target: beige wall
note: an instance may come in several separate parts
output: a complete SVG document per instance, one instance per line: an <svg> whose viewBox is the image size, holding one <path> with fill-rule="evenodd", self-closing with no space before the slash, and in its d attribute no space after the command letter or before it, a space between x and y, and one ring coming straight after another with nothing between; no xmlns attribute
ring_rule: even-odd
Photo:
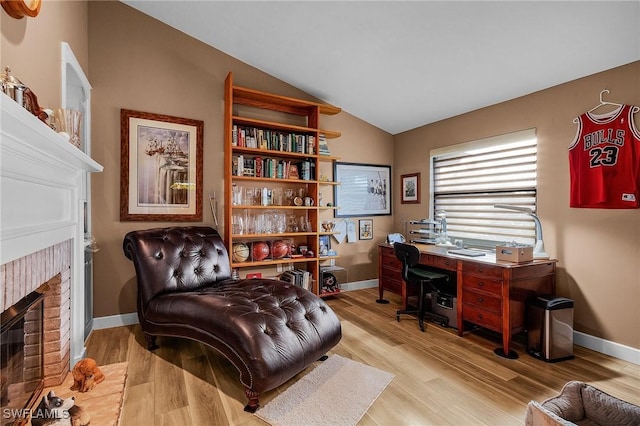
<svg viewBox="0 0 640 426"><path fill-rule="evenodd" d="M428 158L431 149L529 128L536 128L539 146L538 159L538 214L542 222L546 250L554 258L558 258L557 294L575 300L574 323L575 330L640 349L640 210L569 209L569 189L568 146L575 136L576 128L573 118L598 104L599 92L605 88L612 92L604 97L613 102L640 105L640 61L564 84L523 97L409 131L395 137L394 177L397 182L401 174L422 172L421 205L400 205L396 195L395 228L399 231L404 229L403 220L424 216L428 206L429 173ZM640 114L636 114L636 122L640 122Z"/></svg>
<svg viewBox="0 0 640 426"><path fill-rule="evenodd" d="M93 227L100 249L95 258L95 317L135 312L134 270L121 251L122 236L129 230L168 225L164 223L119 222L120 107L204 120L205 124L204 149L204 194L215 191L222 198L222 153L223 82L228 72L233 70L237 84L290 96L306 97L302 92L218 51L204 45L117 2L44 2L39 17L17 21L0 12L2 25L1 66L10 65L21 80L35 91L42 105L54 107L60 104L60 41L68 41L93 86L92 149L94 158L106 167L104 172L93 176ZM428 202L428 149L536 126L539 139L539 212L544 228L547 252L559 259L558 293L576 300L576 330L640 349L640 310L640 216L637 210L568 209L567 147L576 132L572 118L595 105L599 91L608 87L612 101L640 104L640 63L635 63L507 102L407 132L394 137L345 113L323 119L322 127L342 131L342 138L330 142L332 153L345 161L393 165L393 181L398 183L400 174L422 172L422 205L401 205L396 183L393 188L393 216L374 217L374 241L340 245L341 264L349 267L351 282L377 277L376 245L391 231L404 231L403 220L427 216ZM205 202L203 223L212 224L211 212Z"/></svg>
<svg viewBox="0 0 640 426"><path fill-rule="evenodd" d="M120 3L108 2L91 2L89 6L89 44L93 108L92 157L104 166L104 172L92 178L93 232L100 248L95 257L94 313L96 317L135 312L135 286L133 265L123 256L121 245L127 231L168 225L160 222L119 222L120 162L120 124L119 113L121 108L204 120L204 194L216 192L219 202L218 217L222 223L223 207L223 121L224 81L229 71L233 71L235 84L288 96L305 97L310 99L308 95L233 58ZM393 152L392 136L344 112L336 116L322 117L321 127L343 132L342 137L330 142L333 153L342 157L343 161L369 162L379 164L392 164ZM374 230L378 239L342 245L336 249L344 256L336 263L349 266L351 281L377 278L377 262L371 263L375 259L376 243L382 241L392 226L391 216L375 218ZM207 199L204 206L204 224L212 224L212 216Z"/></svg>
<svg viewBox="0 0 640 426"><path fill-rule="evenodd" d="M60 44L63 40L69 44L85 74L88 75L88 12L87 3L83 1L43 1L38 17L32 18L14 19L7 15L4 10L0 10L0 20L2 36L0 48L0 67L10 66L13 75L19 79L35 93L41 107L55 108L60 107L61 97L61 49Z"/></svg>

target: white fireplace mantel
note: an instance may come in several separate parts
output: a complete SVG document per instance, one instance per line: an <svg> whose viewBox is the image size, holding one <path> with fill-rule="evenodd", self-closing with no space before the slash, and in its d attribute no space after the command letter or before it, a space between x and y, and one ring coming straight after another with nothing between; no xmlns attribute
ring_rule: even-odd
<svg viewBox="0 0 640 426"><path fill-rule="evenodd" d="M104 168L2 92L0 95L1 112L0 125L0 264L4 264L67 240L72 240L71 303L72 314L71 325L71 360L78 359L84 351L84 288L83 284L84 234L84 197L87 172L102 172Z"/></svg>

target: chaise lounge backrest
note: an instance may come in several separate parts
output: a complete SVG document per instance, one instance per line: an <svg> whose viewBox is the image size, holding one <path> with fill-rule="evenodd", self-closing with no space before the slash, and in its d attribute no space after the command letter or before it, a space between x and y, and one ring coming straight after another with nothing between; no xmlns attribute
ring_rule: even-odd
<svg viewBox="0 0 640 426"><path fill-rule="evenodd" d="M139 307L144 311L149 300L159 294L168 292L191 291L210 286L231 277L231 270L227 251L219 234L210 227L171 227L138 231L125 237L123 244L124 252L129 259L148 259L144 262L134 262L137 276L145 285L138 288Z"/></svg>

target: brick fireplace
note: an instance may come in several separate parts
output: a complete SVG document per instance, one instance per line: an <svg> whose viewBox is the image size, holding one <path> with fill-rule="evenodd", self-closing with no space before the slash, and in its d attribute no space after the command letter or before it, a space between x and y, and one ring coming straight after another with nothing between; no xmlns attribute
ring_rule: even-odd
<svg viewBox="0 0 640 426"><path fill-rule="evenodd" d="M44 386L54 386L60 384L70 369L70 333L71 313L70 308L71 272L71 239L63 242L41 250L0 266L0 276L3 280L4 303L1 310L6 311L28 294L46 285L47 289L44 293L43 350ZM27 354L25 358L25 363L31 355Z"/></svg>
<svg viewBox="0 0 640 426"><path fill-rule="evenodd" d="M0 165L0 307L4 312L32 292L45 284L43 320L44 385L51 386L60 384L74 363L84 356L85 295L84 278L85 218L87 173L103 171L101 166L4 94L0 93L1 114Z"/></svg>

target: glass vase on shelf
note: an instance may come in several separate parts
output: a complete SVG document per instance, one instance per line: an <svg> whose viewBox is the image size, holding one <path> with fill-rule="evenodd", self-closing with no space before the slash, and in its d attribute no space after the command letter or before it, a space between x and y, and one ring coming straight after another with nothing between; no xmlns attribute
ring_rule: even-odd
<svg viewBox="0 0 640 426"><path fill-rule="evenodd" d="M63 136L69 140L69 142L79 149L83 150L82 143L80 136L82 117L82 112L77 110L57 108L54 112L54 124L57 131Z"/></svg>

